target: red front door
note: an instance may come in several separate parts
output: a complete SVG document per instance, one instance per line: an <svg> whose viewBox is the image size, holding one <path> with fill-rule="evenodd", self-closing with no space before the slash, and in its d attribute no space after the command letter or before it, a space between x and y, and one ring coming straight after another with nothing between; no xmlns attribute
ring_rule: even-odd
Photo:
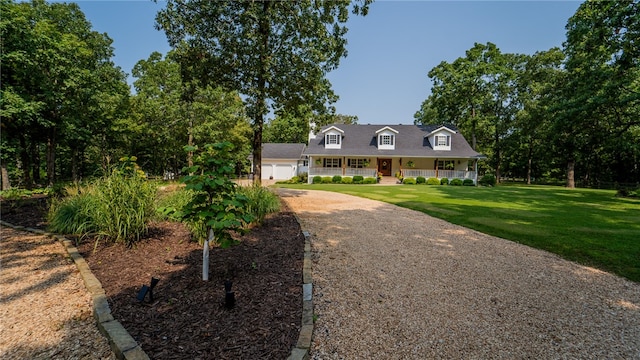
<svg viewBox="0 0 640 360"><path fill-rule="evenodd" d="M391 159L380 159L379 157L378 162L378 172L382 173L383 176L391 176Z"/></svg>

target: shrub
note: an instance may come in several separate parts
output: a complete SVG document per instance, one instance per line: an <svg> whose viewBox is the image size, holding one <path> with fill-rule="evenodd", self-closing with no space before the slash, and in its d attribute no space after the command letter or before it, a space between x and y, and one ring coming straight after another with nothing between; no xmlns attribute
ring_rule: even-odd
<svg viewBox="0 0 640 360"><path fill-rule="evenodd" d="M456 179L452 179L449 184L455 186L461 186L463 185L463 181L461 179L455 178Z"/></svg>
<svg viewBox="0 0 640 360"><path fill-rule="evenodd" d="M327 177L322 177L322 182L323 184L327 184L332 183L332 177L326 176Z"/></svg>
<svg viewBox="0 0 640 360"><path fill-rule="evenodd" d="M342 176L338 175L334 175L332 178L331 182L334 183L341 183L342 181Z"/></svg>
<svg viewBox="0 0 640 360"><path fill-rule="evenodd" d="M255 218L255 222L259 224L263 222L266 215L276 212L280 210L280 200L277 195L272 192L265 187L257 186L246 186L238 188L238 193L247 197L248 199L246 211Z"/></svg>
<svg viewBox="0 0 640 360"><path fill-rule="evenodd" d="M436 178L428 178L426 184L429 185L440 185L440 181Z"/></svg>
<svg viewBox="0 0 640 360"><path fill-rule="evenodd" d="M364 177L360 175L357 175L353 176L353 183L356 184L362 184L364 180Z"/></svg>
<svg viewBox="0 0 640 360"><path fill-rule="evenodd" d="M308 181L308 174L307 172L303 172L298 175L300 180L300 183L307 183Z"/></svg>
<svg viewBox="0 0 640 360"><path fill-rule="evenodd" d="M449 183L449 182L448 178L443 178L440 180L440 184L443 185L448 185Z"/></svg>
<svg viewBox="0 0 640 360"><path fill-rule="evenodd" d="M363 179L363 184L375 184L377 183L377 179L374 177L367 177Z"/></svg>
<svg viewBox="0 0 640 360"><path fill-rule="evenodd" d="M464 179L463 183L461 184L464 186L475 186L475 185L472 179Z"/></svg>
<svg viewBox="0 0 640 360"><path fill-rule="evenodd" d="M352 184L353 182L353 178L351 177L342 177L342 181L340 181L344 184Z"/></svg>
<svg viewBox="0 0 640 360"><path fill-rule="evenodd" d="M294 183L299 183L301 182L299 177L298 176L294 176L288 181L291 183L296 184Z"/></svg>
<svg viewBox="0 0 640 360"><path fill-rule="evenodd" d="M425 184L426 182L426 178L421 176L418 176L416 179L416 183L419 184Z"/></svg>
<svg viewBox="0 0 640 360"><path fill-rule="evenodd" d="M496 184L496 179L494 175L490 174L486 174L478 181L480 185L487 186L495 186Z"/></svg>
<svg viewBox="0 0 640 360"><path fill-rule="evenodd" d="M322 183L322 177L320 176L314 176L312 180L313 185L314 184L318 184Z"/></svg>
<svg viewBox="0 0 640 360"><path fill-rule="evenodd" d="M403 180L403 184L411 185L415 185L416 183L416 179L414 178L404 178Z"/></svg>

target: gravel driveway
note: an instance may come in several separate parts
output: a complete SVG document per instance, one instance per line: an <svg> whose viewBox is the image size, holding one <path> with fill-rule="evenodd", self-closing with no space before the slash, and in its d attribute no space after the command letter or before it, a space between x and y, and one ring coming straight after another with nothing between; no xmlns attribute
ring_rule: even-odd
<svg viewBox="0 0 640 360"><path fill-rule="evenodd" d="M330 192L277 189L279 194L299 217L303 228L312 234L315 327L311 352L313 359L600 359L640 359L640 284L591 268L561 259L555 255L454 225L418 212L375 201Z"/></svg>

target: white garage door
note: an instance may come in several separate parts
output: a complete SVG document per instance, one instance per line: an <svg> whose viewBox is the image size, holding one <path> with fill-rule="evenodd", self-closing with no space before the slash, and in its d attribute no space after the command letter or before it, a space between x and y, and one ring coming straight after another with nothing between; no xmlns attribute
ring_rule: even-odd
<svg viewBox="0 0 640 360"><path fill-rule="evenodd" d="M290 165L286 165L278 164L280 165L276 165L275 170L274 179L279 180L287 180L293 177L293 173L292 166Z"/></svg>
<svg viewBox="0 0 640 360"><path fill-rule="evenodd" d="M261 173L261 179L269 179L273 174L273 165L271 164L262 164Z"/></svg>

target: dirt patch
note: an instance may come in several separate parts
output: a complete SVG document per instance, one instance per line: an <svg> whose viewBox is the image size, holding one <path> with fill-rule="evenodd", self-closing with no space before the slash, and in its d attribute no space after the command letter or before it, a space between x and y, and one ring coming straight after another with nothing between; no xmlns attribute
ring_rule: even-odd
<svg viewBox="0 0 640 360"><path fill-rule="evenodd" d="M294 216L287 208L283 212L267 217L263 225L243 236L241 244L227 249L214 248L211 252L209 282L202 281L202 247L191 241L188 231L180 224L164 222L151 224L149 234L133 248L108 244L91 239L79 244L79 250L106 291L112 312L152 359L191 359L286 358L297 340L302 312L302 272L304 237ZM2 203L2 219L13 224L42 228L46 226L44 219L46 206L36 209L35 203L23 202L20 207ZM135 299L142 285L149 285L152 277L160 280L153 292L154 301L150 303L148 295L142 303ZM224 280L231 280L236 302L230 310L224 306Z"/></svg>

